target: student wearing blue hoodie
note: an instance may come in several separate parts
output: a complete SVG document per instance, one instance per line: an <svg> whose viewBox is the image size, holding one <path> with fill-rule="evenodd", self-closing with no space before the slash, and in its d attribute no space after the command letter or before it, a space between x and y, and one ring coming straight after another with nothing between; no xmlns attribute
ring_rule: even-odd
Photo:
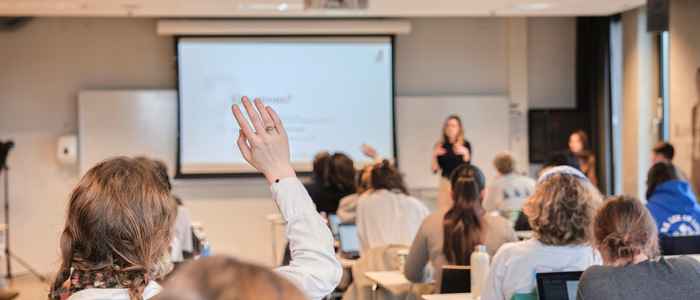
<svg viewBox="0 0 700 300"><path fill-rule="evenodd" d="M700 235L700 206L697 201L692 189L687 181L682 180L677 170L672 164L665 162L659 162L652 166L648 173L647 180L647 206L656 222L659 234L671 236Z"/></svg>

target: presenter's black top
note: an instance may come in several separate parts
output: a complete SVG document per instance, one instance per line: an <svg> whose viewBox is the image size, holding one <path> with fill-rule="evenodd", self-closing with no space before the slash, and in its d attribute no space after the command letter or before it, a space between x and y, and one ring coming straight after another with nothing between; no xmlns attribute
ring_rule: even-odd
<svg viewBox="0 0 700 300"><path fill-rule="evenodd" d="M471 156L473 156L473 152L471 146L469 142L465 140L463 145L469 150L470 156L470 160L465 162L463 155L459 155L454 152L453 145L450 143L443 143L442 147L446 150L445 154L437 157L438 162L439 166L442 171L442 176L449 179L452 172L459 166L464 163L467 163L471 161Z"/></svg>
<svg viewBox="0 0 700 300"><path fill-rule="evenodd" d="M305 184L305 188L306 188L310 196L316 207L318 212L324 212L328 214L336 214L341 199L344 197L354 193L354 190L348 191L341 191L335 188L331 187L325 187L317 181L315 180L308 184Z"/></svg>

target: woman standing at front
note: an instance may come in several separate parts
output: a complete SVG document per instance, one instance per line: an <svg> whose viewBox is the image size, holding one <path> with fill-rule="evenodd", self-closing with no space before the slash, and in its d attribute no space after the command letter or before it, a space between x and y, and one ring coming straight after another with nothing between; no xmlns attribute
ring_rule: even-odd
<svg viewBox="0 0 700 300"><path fill-rule="evenodd" d="M450 183L449 179L452 172L460 165L471 161L472 153L471 143L465 139L463 126L460 117L456 115L451 115L444 121L442 136L441 140L437 142L434 148L432 160L432 171L436 174L439 170L441 173L439 184L438 203L438 208L442 211L448 211L452 206Z"/></svg>
<svg viewBox="0 0 700 300"><path fill-rule="evenodd" d="M583 130L577 130L570 135L569 140L569 151L578 163L580 170L584 173L594 186L598 185L596 170L596 162L594 153L590 150L590 146L588 136Z"/></svg>

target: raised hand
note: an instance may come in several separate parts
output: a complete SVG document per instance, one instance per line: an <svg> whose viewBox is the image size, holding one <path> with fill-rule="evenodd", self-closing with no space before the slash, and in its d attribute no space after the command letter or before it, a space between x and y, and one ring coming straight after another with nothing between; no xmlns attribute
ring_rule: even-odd
<svg viewBox="0 0 700 300"><path fill-rule="evenodd" d="M471 154L468 148L461 144L455 144L453 149L455 153L455 154L464 156L463 157L464 162L465 161L469 161L471 158Z"/></svg>
<svg viewBox="0 0 700 300"><path fill-rule="evenodd" d="M378 157L378 154L375 148L370 145L366 144L363 144L361 147L362 153L366 156L370 158L375 159Z"/></svg>
<svg viewBox="0 0 700 300"><path fill-rule="evenodd" d="M433 156L435 157L445 155L447 152L445 148L444 148L442 144L438 143L439 144L436 144L433 152Z"/></svg>
<svg viewBox="0 0 700 300"><path fill-rule="evenodd" d="M245 160L263 174L271 184L279 179L296 176L290 162L290 155L288 137L281 120L275 111L270 107L265 105L261 100L256 98L253 104L245 95L242 99L242 103L253 126L253 129L237 104L232 105L232 111L234 116L241 129L239 135L237 142L239 148Z"/></svg>

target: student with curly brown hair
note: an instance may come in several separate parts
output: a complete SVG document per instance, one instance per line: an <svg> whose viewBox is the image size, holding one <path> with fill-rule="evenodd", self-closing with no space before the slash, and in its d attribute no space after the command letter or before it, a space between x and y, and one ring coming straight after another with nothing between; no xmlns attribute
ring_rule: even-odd
<svg viewBox="0 0 700 300"><path fill-rule="evenodd" d="M596 209L602 201L600 193L581 172L570 167L554 167L541 176L534 194L527 201L524 207L524 212L527 216L533 232L533 239L503 245L495 255L481 299L486 300L509 300L516 294L528 294L533 292L536 286L535 273L574 271L582 271L593 265L601 264L602 260L598 252L589 243L592 235L590 226Z"/></svg>
<svg viewBox="0 0 700 300"><path fill-rule="evenodd" d="M118 299L139 300L153 298L161 289L156 280L165 275L169 258L168 248L170 244L172 227L177 211L176 203L170 198L170 191L150 161L123 157L118 157L98 164L86 173L73 191L69 201L67 217L60 241L61 265L49 295L49 300L82 299Z"/></svg>
<svg viewBox="0 0 700 300"><path fill-rule="evenodd" d="M605 266L594 266L585 271L579 284L577 300L594 299L619 300L694 299L700 299L700 291L697 287L700 280L700 262L688 257L682 257L666 259L659 256L658 235L655 223L648 211L639 200L625 195L610 199L598 212L594 222L594 234L595 244L602 255Z"/></svg>
<svg viewBox="0 0 700 300"><path fill-rule="evenodd" d="M126 158L115 158L99 164L85 174L71 196L65 228L61 237L62 263L49 296L49 300L144 300L154 298L162 289L156 282L167 270L165 262L169 262L168 249L172 236L172 228L176 212L176 203L171 199L167 183L150 161ZM258 99L254 103L243 97L242 102L248 114L248 119L236 104L231 108L241 130L237 143L245 160L263 174L269 183L273 198L286 222L286 234L292 252L290 265L273 270L278 276L264 276L248 278L246 287L227 282L231 294L251 295L245 290L251 287L260 295L277 293L279 286L287 286L284 299L300 299L299 294L308 299L320 299L332 292L339 282L342 270L334 252L332 235L322 219L291 165L288 136L278 115ZM207 293L199 295L193 289L186 299L208 300L237 298L217 298ZM228 264L233 268L240 268L240 274L246 274L246 264ZM260 297L250 296L241 299L252 299ZM216 278L225 281L231 278Z"/></svg>

